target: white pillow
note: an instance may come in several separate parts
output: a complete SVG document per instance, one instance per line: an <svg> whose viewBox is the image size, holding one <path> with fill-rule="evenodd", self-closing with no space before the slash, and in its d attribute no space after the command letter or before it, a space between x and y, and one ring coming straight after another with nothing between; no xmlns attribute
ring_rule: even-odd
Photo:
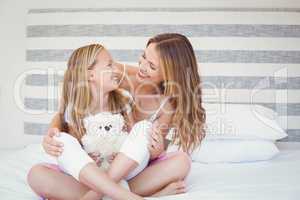
<svg viewBox="0 0 300 200"><path fill-rule="evenodd" d="M212 140L206 140L204 139L199 147L192 153L191 157L193 162L210 163L232 163L249 162L269 160L278 154L279 150L273 142L264 140ZM173 145L168 148L168 152L177 151L177 146Z"/></svg>
<svg viewBox="0 0 300 200"><path fill-rule="evenodd" d="M281 139L287 136L286 132L281 128L277 121L278 118L277 113L270 109L259 105L231 104L213 104L205 103L204 108L206 109L207 117L206 124L207 122L206 139L210 140L221 139L260 139L269 140L273 141Z"/></svg>

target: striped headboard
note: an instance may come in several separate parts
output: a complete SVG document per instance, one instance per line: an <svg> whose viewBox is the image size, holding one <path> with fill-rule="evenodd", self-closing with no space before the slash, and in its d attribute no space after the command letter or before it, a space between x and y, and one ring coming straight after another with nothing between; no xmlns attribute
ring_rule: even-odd
<svg viewBox="0 0 300 200"><path fill-rule="evenodd" d="M186 35L191 41L196 53L204 83L204 102L219 102L251 104L260 104L273 109L280 114L279 120L281 124L287 131L290 136L283 141L300 141L300 10L296 9L272 8L257 9L253 8L195 8L102 8L80 9L29 9L27 17L27 40L26 59L27 67L23 102L28 116L39 114L44 117L29 117L24 120L24 133L36 135L45 133L49 121L57 108L59 91L67 59L73 49L89 43L100 42L108 48L116 60L135 65L149 37L166 32L177 32Z"/></svg>

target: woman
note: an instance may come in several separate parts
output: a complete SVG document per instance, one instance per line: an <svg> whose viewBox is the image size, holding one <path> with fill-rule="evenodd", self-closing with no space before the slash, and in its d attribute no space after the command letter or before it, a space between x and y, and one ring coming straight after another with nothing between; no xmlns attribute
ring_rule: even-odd
<svg viewBox="0 0 300 200"><path fill-rule="evenodd" d="M194 52L190 43L185 36L178 34L161 34L150 39L143 55L140 59L140 68L126 66L127 79L122 83L122 87L130 91L134 98L133 116L135 122L149 118L162 104L162 99L169 98L164 104L157 118L158 126L152 137L150 149L151 157L156 159L143 171L129 181L131 191L142 196L156 196L182 193L186 191L184 181L190 169L190 160L188 154L190 152L199 145L204 136L205 111L202 106L201 91L197 63ZM53 135L58 132L57 128L62 129L60 116L58 113L53 120L47 135L44 140L43 144L46 151L50 154L55 155L59 155L62 150L57 142L52 139ZM164 137L168 134L170 127L174 127L174 134L172 138L172 142L178 144L183 151L179 151L171 154L162 154L164 147ZM73 182L74 186L71 192L75 192L74 188L76 188L79 196L87 192L87 188L64 174L55 174L55 172L51 172L56 179L63 178ZM54 184L54 188L49 189L50 192L60 188L59 184ZM123 69L123 64L115 63L122 71ZM39 166L36 170L47 170L43 166Z"/></svg>

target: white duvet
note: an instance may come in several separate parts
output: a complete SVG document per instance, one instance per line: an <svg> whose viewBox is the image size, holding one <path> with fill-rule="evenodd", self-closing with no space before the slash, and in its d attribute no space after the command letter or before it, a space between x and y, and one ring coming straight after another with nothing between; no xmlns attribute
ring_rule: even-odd
<svg viewBox="0 0 300 200"><path fill-rule="evenodd" d="M201 199L206 200L220 199L224 200L241 199L245 200L270 199L274 200L278 199L299 199L300 195L300 148L291 148L288 143L281 151L279 155L272 160L248 163L230 164L207 164L193 163L191 172L187 179L188 193L180 195L164 197L158 199L167 200L197 200ZM26 182L26 176L28 171L33 164L44 161L44 153L39 145L34 144L27 147L25 149L12 152L1 153L0 164L0 199L7 200L33 200L38 198L30 189Z"/></svg>

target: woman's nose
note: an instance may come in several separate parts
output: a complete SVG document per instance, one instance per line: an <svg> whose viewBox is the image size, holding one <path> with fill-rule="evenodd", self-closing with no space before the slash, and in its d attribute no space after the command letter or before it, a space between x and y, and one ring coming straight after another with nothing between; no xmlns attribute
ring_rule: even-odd
<svg viewBox="0 0 300 200"><path fill-rule="evenodd" d="M145 66L144 65L140 65L139 71L143 73L143 74L147 74L147 70Z"/></svg>
<svg viewBox="0 0 300 200"><path fill-rule="evenodd" d="M144 57L143 59L143 56L140 56L139 60L139 64L145 66L146 66L147 62Z"/></svg>
<svg viewBox="0 0 300 200"><path fill-rule="evenodd" d="M144 73L148 72L147 71L147 67L146 62L141 59L139 63L140 72L141 71Z"/></svg>

